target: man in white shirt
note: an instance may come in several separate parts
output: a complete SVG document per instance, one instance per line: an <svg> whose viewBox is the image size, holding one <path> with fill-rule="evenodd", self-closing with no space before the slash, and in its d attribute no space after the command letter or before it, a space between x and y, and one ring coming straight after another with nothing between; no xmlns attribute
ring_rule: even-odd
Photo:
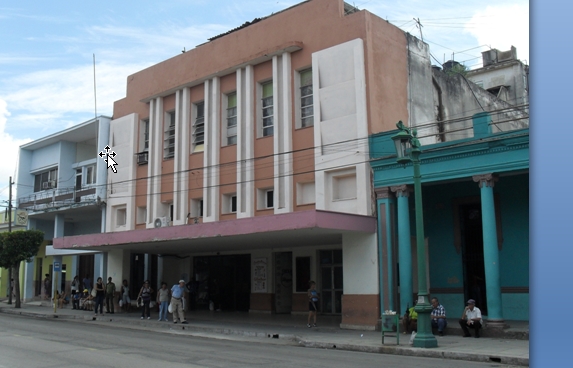
<svg viewBox="0 0 573 368"><path fill-rule="evenodd" d="M469 299L467 302L468 305L465 308L459 323L464 333L464 337L472 337L469 331L469 327L475 330L475 339L480 337L479 331L482 326L483 322L481 312L479 308L475 307L475 300Z"/></svg>

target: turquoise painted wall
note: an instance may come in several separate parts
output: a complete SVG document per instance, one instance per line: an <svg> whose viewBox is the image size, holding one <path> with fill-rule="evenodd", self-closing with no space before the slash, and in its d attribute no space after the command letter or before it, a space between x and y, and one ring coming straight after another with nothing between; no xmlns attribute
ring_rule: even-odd
<svg viewBox="0 0 573 368"><path fill-rule="evenodd" d="M457 198L480 196L479 186L469 178L466 182L447 183L440 185L428 185L423 188L425 234L429 241L430 288L463 288L463 279L462 256L454 248L454 233L453 202ZM494 192L500 199L503 240L502 250L500 254L501 287L529 287L529 176L524 174L514 176L501 177L494 188ZM502 298L504 319L512 320L529 320L528 293L503 293ZM435 294L446 309L455 313L447 315L455 317L460 314L465 304L463 294ZM414 203L411 201L410 213L412 232L415 231Z"/></svg>

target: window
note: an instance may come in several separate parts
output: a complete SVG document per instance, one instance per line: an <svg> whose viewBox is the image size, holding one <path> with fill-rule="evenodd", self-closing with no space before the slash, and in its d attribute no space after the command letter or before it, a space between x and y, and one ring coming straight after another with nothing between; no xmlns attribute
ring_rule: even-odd
<svg viewBox="0 0 573 368"><path fill-rule="evenodd" d="M96 184L96 165L91 165L86 167L86 185L89 185Z"/></svg>
<svg viewBox="0 0 573 368"><path fill-rule="evenodd" d="M169 112L168 115L168 124L166 127L164 134L164 157L165 159L174 157L175 147L175 112Z"/></svg>
<svg viewBox="0 0 573 368"><path fill-rule="evenodd" d="M272 187L271 188L267 188L257 189L257 209L260 210L266 209L270 209L274 208L274 191Z"/></svg>
<svg viewBox="0 0 573 368"><path fill-rule="evenodd" d="M53 189L57 188L58 168L50 170L35 175L34 188L34 192L37 192L45 190Z"/></svg>
<svg viewBox="0 0 573 368"><path fill-rule="evenodd" d="M301 127L313 126L314 122L313 109L313 97L312 74L312 69L308 69L300 72L300 85L301 107Z"/></svg>
<svg viewBox="0 0 573 368"><path fill-rule="evenodd" d="M273 135L273 118L274 114L273 103L273 82L269 82L262 85L262 134L264 137Z"/></svg>
<svg viewBox="0 0 573 368"><path fill-rule="evenodd" d="M236 213L237 209L237 198L236 193L233 193L229 194L223 194L222 209L222 213L228 214L231 213Z"/></svg>
<svg viewBox="0 0 573 368"><path fill-rule="evenodd" d="M141 151L148 151L149 149L149 119L145 119L142 121L143 139L143 150Z"/></svg>
<svg viewBox="0 0 573 368"><path fill-rule="evenodd" d="M204 147L204 102L200 102L195 105L195 119L193 125L192 141L193 147L193 152L199 152L203 151Z"/></svg>
<svg viewBox="0 0 573 368"><path fill-rule="evenodd" d="M228 95L227 96L227 145L237 144L237 97L236 92Z"/></svg>
<svg viewBox="0 0 573 368"><path fill-rule="evenodd" d="M191 200L189 217L194 218L204 217L203 216L203 201L202 197L197 199L193 199Z"/></svg>
<svg viewBox="0 0 573 368"><path fill-rule="evenodd" d="M266 208L273 208L274 206L274 191L272 190L267 190L266 193Z"/></svg>
<svg viewBox="0 0 573 368"><path fill-rule="evenodd" d="M126 208L118 208L116 212L116 227L125 226L126 224Z"/></svg>
<svg viewBox="0 0 573 368"><path fill-rule="evenodd" d="M297 205L311 204L316 202L315 195L315 182L308 182L306 183L297 183Z"/></svg>
<svg viewBox="0 0 573 368"><path fill-rule="evenodd" d="M236 213L237 209L237 199L236 195L232 195L230 199L231 199L230 204L230 212L235 213Z"/></svg>
<svg viewBox="0 0 573 368"><path fill-rule="evenodd" d="M356 178L356 173L340 176L334 176L332 181L333 189L333 200L341 200L356 199L357 195Z"/></svg>
<svg viewBox="0 0 573 368"><path fill-rule="evenodd" d="M80 168L78 169L76 169L76 181L75 188L76 190L80 190L81 189L83 184L82 181L82 174L83 170Z"/></svg>
<svg viewBox="0 0 573 368"><path fill-rule="evenodd" d="M146 207L137 207L136 222L137 224L141 224L146 222L147 214Z"/></svg>

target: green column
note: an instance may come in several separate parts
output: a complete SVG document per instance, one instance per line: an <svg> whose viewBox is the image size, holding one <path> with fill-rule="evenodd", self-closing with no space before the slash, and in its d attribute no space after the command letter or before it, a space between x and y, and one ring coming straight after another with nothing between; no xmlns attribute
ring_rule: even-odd
<svg viewBox="0 0 573 368"><path fill-rule="evenodd" d="M474 181L479 183L481 195L482 225L483 237L484 264L485 272L487 300L488 316L488 323L503 323L500 275L499 255L495 211L494 196L493 192L494 182L498 180L493 174L486 174L484 175L477 175L473 177Z"/></svg>
<svg viewBox="0 0 573 368"><path fill-rule="evenodd" d="M391 190L396 193L397 201L398 242L399 281L400 287L400 304L397 310L401 313L404 312L407 306L413 307L413 278L412 261L411 240L409 206L409 189L406 184L401 186L391 187Z"/></svg>

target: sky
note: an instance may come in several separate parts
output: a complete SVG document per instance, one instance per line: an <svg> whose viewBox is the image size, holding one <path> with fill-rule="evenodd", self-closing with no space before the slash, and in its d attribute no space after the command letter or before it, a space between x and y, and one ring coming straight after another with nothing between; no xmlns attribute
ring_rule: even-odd
<svg viewBox="0 0 573 368"><path fill-rule="evenodd" d="M123 0L119 2L89 1L68 2L52 1L7 0L0 3L0 144L3 154L0 164L0 208L7 206L9 177L15 178L19 146L92 119L95 114L113 116L113 101L125 97L126 81L129 75L204 43L209 38L225 32L255 18L267 16L296 4L301 1L285 1L171 0L167 2ZM515 45L520 60L529 65L529 4L527 0L470 0L462 2L417 0L393 1L367 0L348 3L373 13L428 43L433 65L453 59L471 68L481 67L481 52L493 48L504 51ZM94 54L95 66L96 98L94 100ZM420 28L414 18L420 21Z"/></svg>

